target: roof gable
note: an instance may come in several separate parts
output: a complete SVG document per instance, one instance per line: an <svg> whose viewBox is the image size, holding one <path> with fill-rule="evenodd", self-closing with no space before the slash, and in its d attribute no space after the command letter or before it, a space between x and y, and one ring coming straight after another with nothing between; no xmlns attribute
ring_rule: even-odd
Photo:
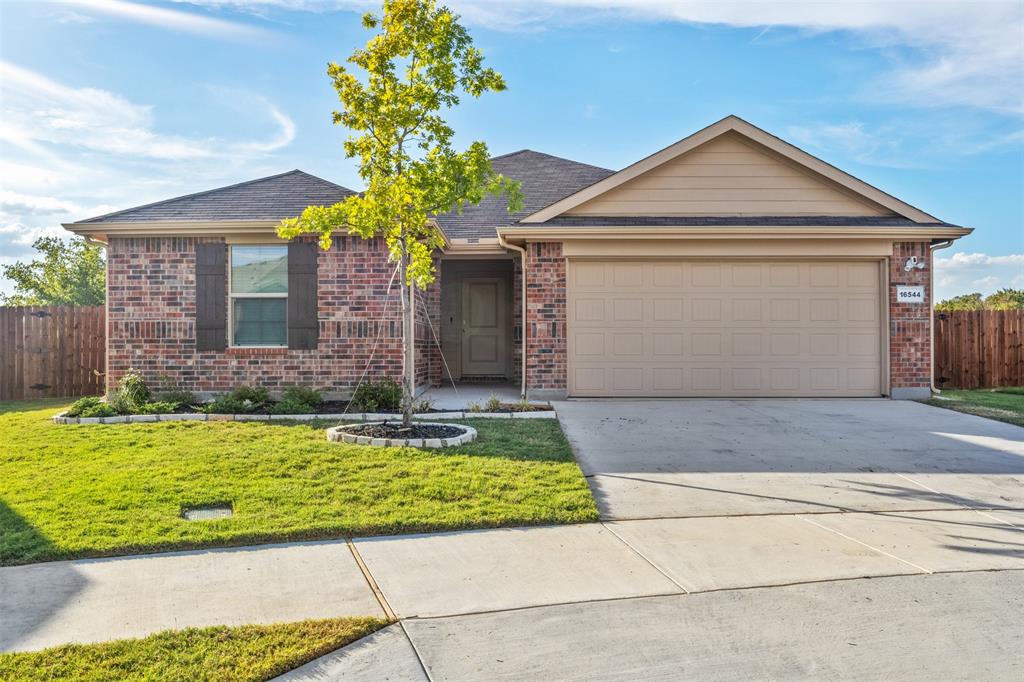
<svg viewBox="0 0 1024 682"><path fill-rule="evenodd" d="M522 219L519 224L541 223L564 216L872 216L903 217L917 223L936 223L940 220L883 192L732 115L608 177Z"/></svg>
<svg viewBox="0 0 1024 682"><path fill-rule="evenodd" d="M165 200L79 221L75 225L86 225L92 223L116 223L174 221L277 220L299 215L309 205L333 205L356 192L296 169L288 172L224 187Z"/></svg>

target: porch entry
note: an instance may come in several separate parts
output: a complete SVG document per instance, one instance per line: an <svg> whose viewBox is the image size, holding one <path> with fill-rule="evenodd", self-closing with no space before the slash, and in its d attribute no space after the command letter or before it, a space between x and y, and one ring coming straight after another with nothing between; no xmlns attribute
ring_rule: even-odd
<svg viewBox="0 0 1024 682"><path fill-rule="evenodd" d="M511 357L511 261L502 259L482 260L449 260L442 265L442 348L453 378L457 380L504 379L511 377L512 362Z"/></svg>

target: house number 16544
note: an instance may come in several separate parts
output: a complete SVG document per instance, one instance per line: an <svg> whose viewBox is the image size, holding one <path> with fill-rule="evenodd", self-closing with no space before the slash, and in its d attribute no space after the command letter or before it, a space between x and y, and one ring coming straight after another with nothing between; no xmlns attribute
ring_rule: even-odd
<svg viewBox="0 0 1024 682"><path fill-rule="evenodd" d="M902 303L922 304L925 300L924 290L924 286L896 286L896 294L897 302Z"/></svg>

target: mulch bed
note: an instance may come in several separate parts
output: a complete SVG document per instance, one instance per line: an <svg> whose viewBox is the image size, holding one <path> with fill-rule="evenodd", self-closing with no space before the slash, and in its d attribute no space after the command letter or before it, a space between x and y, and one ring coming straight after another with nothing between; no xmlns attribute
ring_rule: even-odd
<svg viewBox="0 0 1024 682"><path fill-rule="evenodd" d="M457 437L464 433L463 429L453 426L424 423L415 423L409 427L404 427L398 422L383 422L362 424L346 427L343 432L354 435L388 439L439 439Z"/></svg>

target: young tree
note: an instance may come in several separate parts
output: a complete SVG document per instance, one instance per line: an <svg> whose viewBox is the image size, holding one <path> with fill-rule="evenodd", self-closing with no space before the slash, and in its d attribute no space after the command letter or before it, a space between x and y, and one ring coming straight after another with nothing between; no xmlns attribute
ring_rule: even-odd
<svg viewBox="0 0 1024 682"><path fill-rule="evenodd" d="M935 306L935 310L942 312L983 310L983 301L982 294L978 293L972 293L956 296L949 299L938 302Z"/></svg>
<svg viewBox="0 0 1024 682"><path fill-rule="evenodd" d="M1004 288L986 297L984 303L985 310L1015 310L1024 309L1024 290L1007 288Z"/></svg>
<svg viewBox="0 0 1024 682"><path fill-rule="evenodd" d="M486 145L478 140L459 153L453 146L454 132L441 115L459 102L462 94L478 97L485 92L505 90L506 84L498 72L483 66L483 57L454 13L430 0L384 0L382 17L364 14L363 27L377 32L362 49L356 49L346 62L364 72L359 77L347 66L331 63L327 70L343 107L334 113L334 123L346 126L351 132L344 144L345 156L359 159L359 171L367 189L332 206L310 206L299 217L282 221L277 234L288 239L307 233L319 234L321 249L330 249L332 233L343 229L367 239L382 235L400 271L404 366L402 411L404 427L411 423L415 378L413 372L414 346L413 287L426 288L434 279L433 254L443 246L443 237L431 216L480 202L487 194L507 194L509 211L518 210L523 204L518 184L492 171Z"/></svg>
<svg viewBox="0 0 1024 682"><path fill-rule="evenodd" d="M984 297L979 293L974 293L961 295L936 303L935 310L941 312L964 311L999 310L1011 310L1024 309L1024 290L1005 288Z"/></svg>
<svg viewBox="0 0 1024 682"><path fill-rule="evenodd" d="M43 257L26 263L20 262L3 266L3 276L15 283L15 293L9 296L0 294L0 300L5 305L17 306L62 305L102 305L105 300L105 261L102 248L88 243L83 239L77 238L67 241L54 237L45 237L36 240L32 245Z"/></svg>

